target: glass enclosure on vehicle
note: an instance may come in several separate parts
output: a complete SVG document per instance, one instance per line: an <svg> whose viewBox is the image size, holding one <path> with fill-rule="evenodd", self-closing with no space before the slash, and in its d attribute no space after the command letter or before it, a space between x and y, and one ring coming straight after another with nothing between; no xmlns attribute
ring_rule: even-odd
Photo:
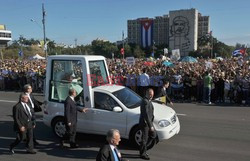
<svg viewBox="0 0 250 161"><path fill-rule="evenodd" d="M109 79L107 74L106 67L104 61L105 60L99 60L95 61L89 61L90 79L89 85L93 86L93 87L102 85L107 84L109 83Z"/></svg>
<svg viewBox="0 0 250 161"><path fill-rule="evenodd" d="M69 90L70 88L74 88L76 90L77 94L76 100L77 104L82 105L84 105L83 92L83 84L82 77L83 73L82 68L82 64L80 60L53 60L51 66L52 67L51 78L49 85L49 92L50 90L49 100L55 102L64 102L68 95Z"/></svg>

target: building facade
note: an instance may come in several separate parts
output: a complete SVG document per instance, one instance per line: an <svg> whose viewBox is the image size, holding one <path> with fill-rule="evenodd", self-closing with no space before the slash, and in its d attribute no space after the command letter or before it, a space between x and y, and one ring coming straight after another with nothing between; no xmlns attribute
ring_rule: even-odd
<svg viewBox="0 0 250 161"><path fill-rule="evenodd" d="M11 35L11 31L7 30L5 25L0 25L0 49L7 47L7 43L12 40Z"/></svg>
<svg viewBox="0 0 250 161"><path fill-rule="evenodd" d="M197 50L197 44L198 38L207 34L210 30L210 20L209 16L203 16L199 13L197 9L188 9L184 10L180 10L170 11L168 15L158 16L153 19L147 18L140 18L133 20L127 20L127 33L128 43L137 44L145 48L145 43L143 40L147 41L146 46L155 44L156 45L164 45L168 46L170 50L179 49L181 56L186 56L191 51ZM153 43L148 43L149 41L153 41ZM150 29L153 31L151 35ZM145 37L145 30L147 31Z"/></svg>
<svg viewBox="0 0 250 161"><path fill-rule="evenodd" d="M141 23L142 21L146 21L150 20L150 19L146 17L144 18L139 18L135 20L128 20L127 23L127 33L128 43L142 45L141 40L142 33L141 32L141 28L142 24Z"/></svg>
<svg viewBox="0 0 250 161"><path fill-rule="evenodd" d="M169 16L167 15L163 15L165 16L159 16L155 17L154 22L153 41L154 39L155 45L168 45L169 39L168 40L169 36Z"/></svg>
<svg viewBox="0 0 250 161"><path fill-rule="evenodd" d="M152 31L150 41L152 41L151 45L154 43L156 45L168 44L168 40L169 34L168 30L169 26L169 16L167 15L163 15L165 16L158 16L153 19L148 17L135 19L136 20L128 20L127 23L127 33L128 43L135 44L139 44L137 45L143 46L143 35L144 29L143 27L147 28L147 24L150 24Z"/></svg>
<svg viewBox="0 0 250 161"><path fill-rule="evenodd" d="M202 16L202 15L200 12L198 15L198 38L199 38L206 35L210 32L210 17L208 16Z"/></svg>
<svg viewBox="0 0 250 161"><path fill-rule="evenodd" d="M175 49L179 49L180 51L181 56L187 56L190 51L194 51L197 50L198 30L198 11L195 9L192 9L188 10L182 10L170 11L170 18L169 22L170 26L169 33L169 47L171 50Z"/></svg>

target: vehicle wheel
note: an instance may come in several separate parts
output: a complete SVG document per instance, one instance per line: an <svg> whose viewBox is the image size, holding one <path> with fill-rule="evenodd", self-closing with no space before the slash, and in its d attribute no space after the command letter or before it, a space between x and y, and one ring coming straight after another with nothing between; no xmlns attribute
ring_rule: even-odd
<svg viewBox="0 0 250 161"><path fill-rule="evenodd" d="M130 140L135 147L138 148L140 147L142 139L142 132L139 127L140 126L137 126L133 128L130 134ZM148 145L147 144L147 149L151 149L155 144L156 143L156 139L153 141Z"/></svg>
<svg viewBox="0 0 250 161"><path fill-rule="evenodd" d="M53 131L56 136L60 138L62 138L64 135L66 131L65 123L64 122L63 118L57 118L53 121L52 125Z"/></svg>

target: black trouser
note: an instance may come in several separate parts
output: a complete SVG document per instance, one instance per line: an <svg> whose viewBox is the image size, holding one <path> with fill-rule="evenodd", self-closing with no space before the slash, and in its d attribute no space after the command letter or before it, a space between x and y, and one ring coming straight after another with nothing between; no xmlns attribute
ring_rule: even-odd
<svg viewBox="0 0 250 161"><path fill-rule="evenodd" d="M29 150L33 150L33 128L31 128L33 127L29 128L24 132L19 131L19 132L16 133L16 139L10 146L12 150L15 146L16 146L22 141L24 140L26 134L26 139L27 143L26 145L28 149Z"/></svg>
<svg viewBox="0 0 250 161"><path fill-rule="evenodd" d="M142 136L142 140L140 148L140 155L145 156L146 154L147 147L155 140L156 136L156 132L154 131L150 131L149 127L147 126L143 126L142 128L141 126Z"/></svg>
<svg viewBox="0 0 250 161"><path fill-rule="evenodd" d="M62 139L62 141L67 140L69 140L70 144L75 144L76 130L76 124L72 124L71 126L66 126L66 132Z"/></svg>
<svg viewBox="0 0 250 161"><path fill-rule="evenodd" d="M35 129L33 129L33 142L38 142L36 140L35 133Z"/></svg>

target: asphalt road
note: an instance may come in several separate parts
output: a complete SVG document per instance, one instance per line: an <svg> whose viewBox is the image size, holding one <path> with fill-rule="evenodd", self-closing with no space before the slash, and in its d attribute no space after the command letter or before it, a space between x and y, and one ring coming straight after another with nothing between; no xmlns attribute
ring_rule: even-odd
<svg viewBox="0 0 250 161"><path fill-rule="evenodd" d="M224 106L187 103L183 103L181 104L175 104L174 109L179 115L181 126L181 130L179 134L168 140L159 143L152 149L148 152L152 161L250 161L250 107ZM25 154L24 143L18 145L13 156L8 150L10 143L14 141L15 137L15 133L13 131L13 121L11 115L12 108L18 98L18 93L10 92L0 92L0 161L43 161L47 160L60 161L84 160L88 161L95 160L99 147L104 143L105 137L103 136L80 134L77 135L77 140L81 147L77 149L61 149L58 145L58 140L53 134L51 129L46 126L42 123L42 113L38 113L37 127L35 133L40 145L36 147L37 155ZM139 155L137 150L130 147L127 140L123 140L120 144L120 149L124 157L132 161L140 161ZM43 98L40 94L36 94L36 98L43 101Z"/></svg>

